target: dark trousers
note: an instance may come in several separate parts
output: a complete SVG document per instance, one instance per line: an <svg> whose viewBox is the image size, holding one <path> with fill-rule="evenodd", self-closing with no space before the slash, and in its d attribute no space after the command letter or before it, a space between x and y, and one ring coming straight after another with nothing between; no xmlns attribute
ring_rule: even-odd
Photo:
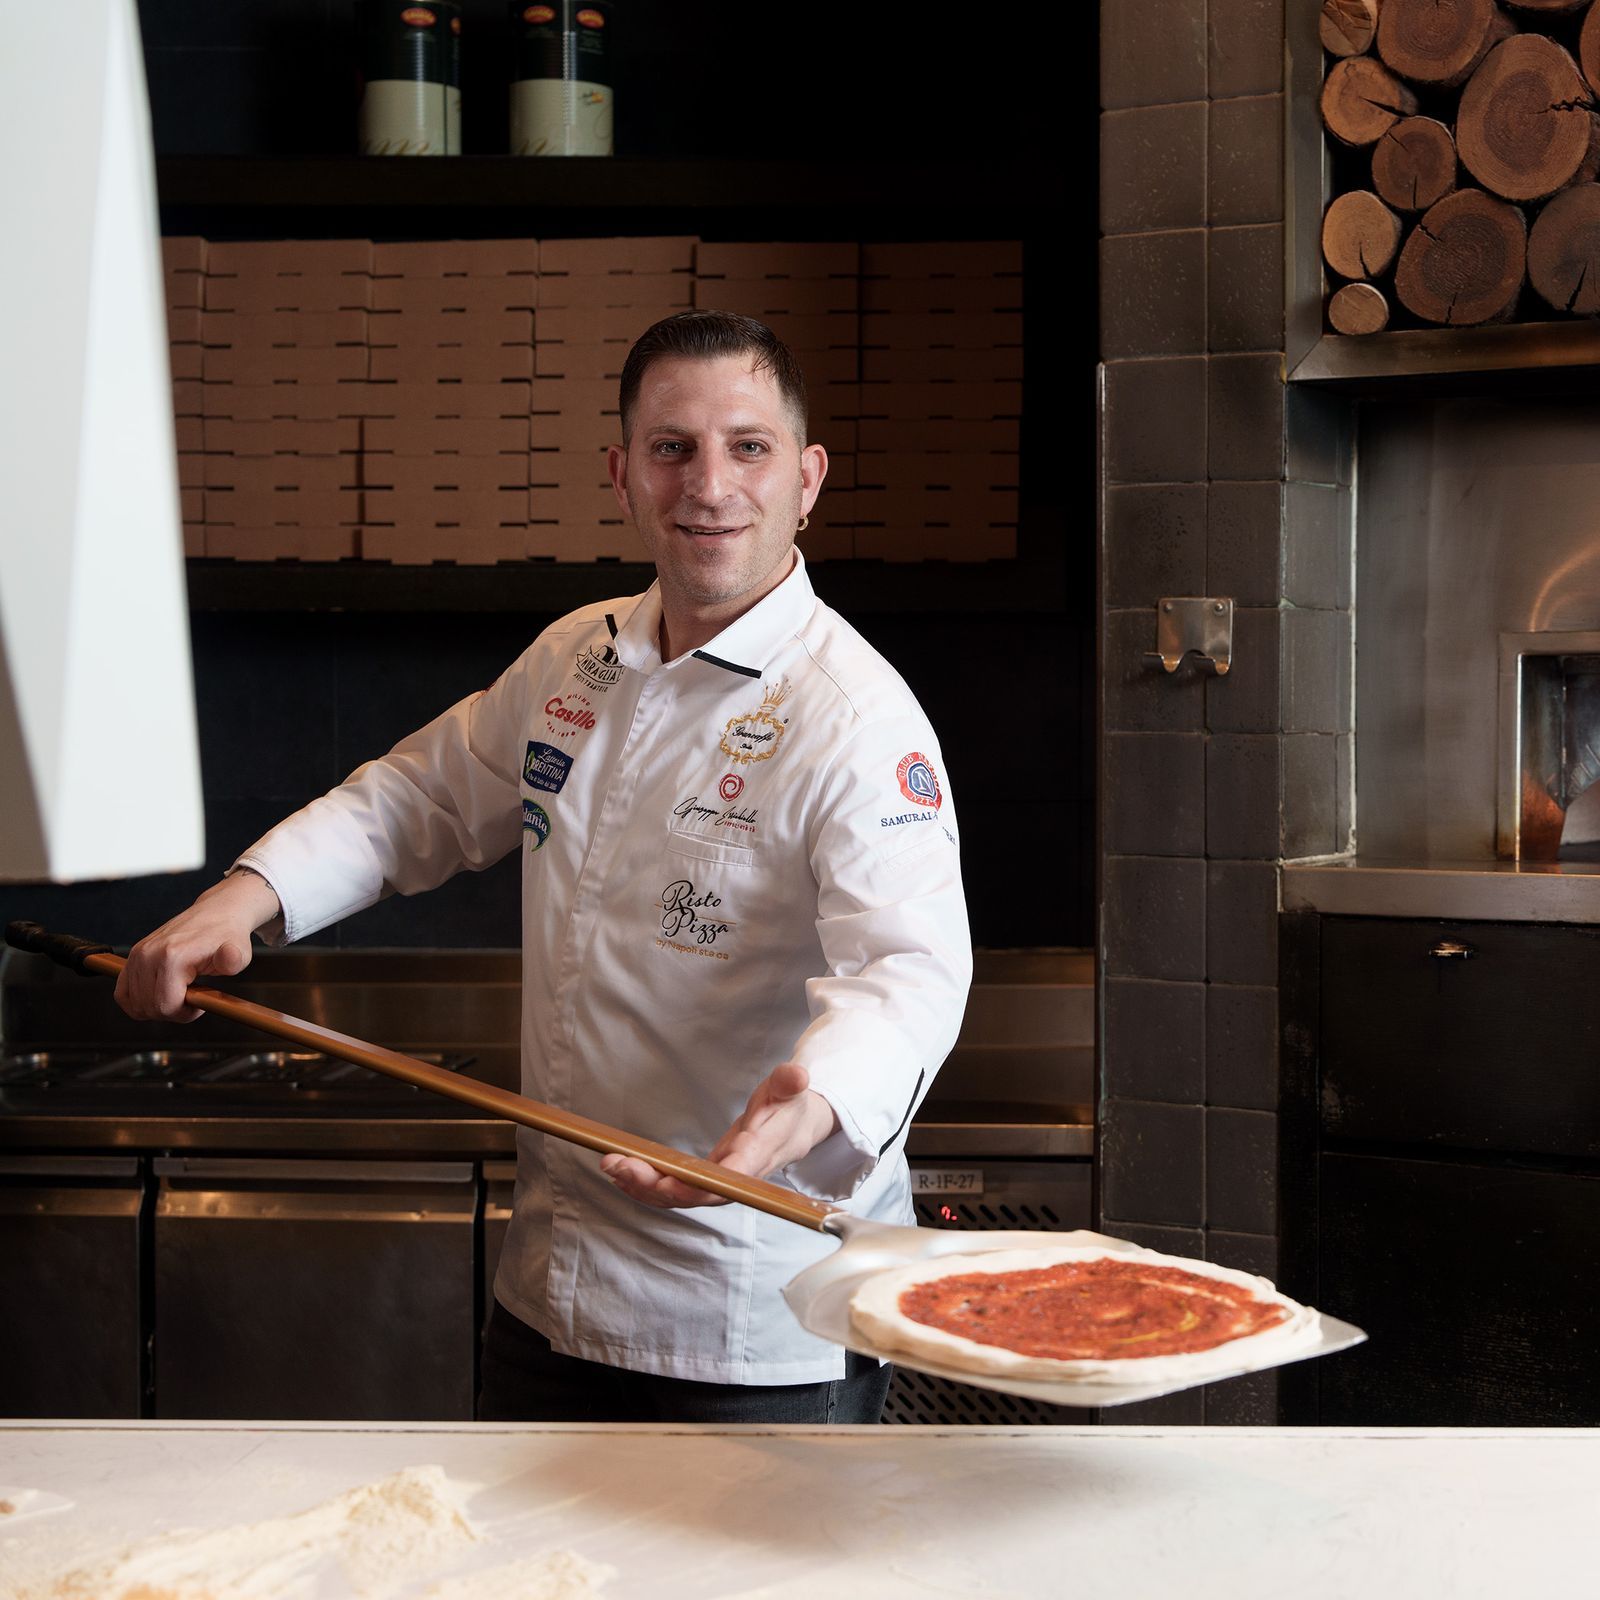
<svg viewBox="0 0 1600 1600"><path fill-rule="evenodd" d="M891 1369L870 1358L846 1351L846 1378L829 1382L768 1386L728 1384L671 1378L622 1369L556 1353L544 1336L495 1302L485 1331L477 1419L501 1422L757 1423L776 1424L876 1423L879 1419L889 1388Z"/></svg>

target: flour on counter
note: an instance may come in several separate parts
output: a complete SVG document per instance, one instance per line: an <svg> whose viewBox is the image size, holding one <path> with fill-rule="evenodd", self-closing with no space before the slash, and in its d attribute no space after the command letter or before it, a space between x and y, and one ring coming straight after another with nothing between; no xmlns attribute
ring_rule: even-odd
<svg viewBox="0 0 1600 1600"><path fill-rule="evenodd" d="M335 1562L354 1591L366 1600L384 1600L402 1587L417 1585L477 1542L479 1536L460 1506L475 1486L453 1485L441 1467L429 1465L404 1469L295 1515L205 1532L180 1532L147 1540L109 1557L66 1571L43 1587L23 1592L23 1600L295 1600L313 1594L318 1571Z"/></svg>
<svg viewBox="0 0 1600 1600"><path fill-rule="evenodd" d="M584 1600L599 1595L606 1584L618 1575L615 1567L591 1562L573 1552L564 1550L533 1558L526 1558L444 1582L425 1591L422 1600L503 1600Z"/></svg>

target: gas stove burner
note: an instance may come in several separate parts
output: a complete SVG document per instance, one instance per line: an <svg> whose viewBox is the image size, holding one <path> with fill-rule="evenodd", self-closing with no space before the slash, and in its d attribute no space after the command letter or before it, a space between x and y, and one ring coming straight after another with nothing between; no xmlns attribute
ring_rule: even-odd
<svg viewBox="0 0 1600 1600"><path fill-rule="evenodd" d="M113 1084L117 1086L152 1086L170 1089L219 1059L219 1052L203 1049L154 1049L126 1054L77 1074L77 1081L84 1084Z"/></svg>

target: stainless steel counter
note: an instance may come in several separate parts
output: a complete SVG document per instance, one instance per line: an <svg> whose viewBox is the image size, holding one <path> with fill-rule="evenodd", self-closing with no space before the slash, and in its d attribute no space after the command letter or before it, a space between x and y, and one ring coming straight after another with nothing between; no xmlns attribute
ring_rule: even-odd
<svg viewBox="0 0 1600 1600"><path fill-rule="evenodd" d="M1561 862L1377 860L1357 857L1335 862L1284 866L1281 881L1281 903L1284 910L1311 909L1325 914L1502 921L1600 923L1600 862Z"/></svg>

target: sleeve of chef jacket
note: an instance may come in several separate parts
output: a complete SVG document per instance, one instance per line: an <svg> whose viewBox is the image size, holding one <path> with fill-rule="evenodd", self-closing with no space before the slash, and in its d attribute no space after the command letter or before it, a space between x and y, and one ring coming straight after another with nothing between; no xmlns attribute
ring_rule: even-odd
<svg viewBox="0 0 1600 1600"><path fill-rule="evenodd" d="M282 928L265 931L269 941L294 942L396 892L410 894L438 886L463 868L482 869L514 848L520 835L520 772L516 763L523 662L519 662L488 690L462 700L380 758L358 768L344 783L280 823L238 859L273 885L283 908Z"/></svg>
<svg viewBox="0 0 1600 1600"><path fill-rule="evenodd" d="M811 861L817 884L817 927L828 974L806 983L811 1022L793 1048L792 1059L807 1067L812 1087L829 1101L838 1117L839 1130L784 1171L795 1188L822 1199L844 1200L860 1188L883 1158L900 1145L913 1112L957 1039L972 972L971 944L959 866L958 832L940 755L925 721L906 716L860 728L831 764L811 831ZM937 811L907 800L897 777L900 763L913 752L929 759L943 791Z"/></svg>

